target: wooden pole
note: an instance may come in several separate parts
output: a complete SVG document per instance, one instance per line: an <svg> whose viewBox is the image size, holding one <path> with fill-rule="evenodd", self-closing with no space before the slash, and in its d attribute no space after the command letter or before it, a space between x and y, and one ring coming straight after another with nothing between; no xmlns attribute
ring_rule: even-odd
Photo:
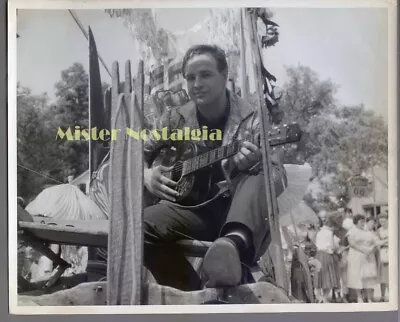
<svg viewBox="0 0 400 322"><path fill-rule="evenodd" d="M241 29L240 36L240 47L241 69L241 96L244 100L248 100L248 92L247 79L246 62L246 58L245 37L245 32L244 34L245 24L244 9L240 9L240 31Z"/></svg>
<svg viewBox="0 0 400 322"><path fill-rule="evenodd" d="M266 193L266 198L268 213L268 217L271 233L271 240L270 249L273 262L277 285L288 291L288 282L284 262L280 232L280 228L278 214L278 207L271 164L271 151L267 138L271 128L269 120L268 110L263 95L263 88L262 83L263 77L261 71L262 64L261 57L261 51L257 34L257 17L253 14L249 14L245 9L241 9L246 18L247 24L250 28L250 37L252 52L255 59L255 68L257 92L259 93L260 106L259 111L261 126L261 147L263 159L263 165Z"/></svg>

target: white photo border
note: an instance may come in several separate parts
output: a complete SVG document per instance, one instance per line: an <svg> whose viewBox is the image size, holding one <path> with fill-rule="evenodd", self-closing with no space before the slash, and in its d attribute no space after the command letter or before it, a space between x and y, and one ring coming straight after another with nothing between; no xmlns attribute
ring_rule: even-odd
<svg viewBox="0 0 400 322"><path fill-rule="evenodd" d="M374 311L392 311L398 309L398 252L397 235L398 219L394 214L398 214L397 185L397 58L396 54L397 46L397 1L370 0L247 0L193 0L189 1L181 0L148 0L144 1L136 0L123 1L85 0L66 1L48 0L9 0L8 5L8 154L9 254L9 309L11 314L28 315L55 314L169 314L218 313L266 313L289 312L351 312ZM18 306L17 291L17 275L16 271L17 263L17 206L16 202L17 194L17 122L16 104L17 82L17 40L15 36L17 32L17 9L96 9L119 8L140 8L157 7L170 8L241 7L251 6L278 8L290 7L309 8L388 8L388 59L388 126L389 140L388 163L389 213L393 214L389 220L389 243L390 247L389 276L390 286L388 303L305 304L273 304L207 305L176 305L160 306L156 305L124 306Z"/></svg>

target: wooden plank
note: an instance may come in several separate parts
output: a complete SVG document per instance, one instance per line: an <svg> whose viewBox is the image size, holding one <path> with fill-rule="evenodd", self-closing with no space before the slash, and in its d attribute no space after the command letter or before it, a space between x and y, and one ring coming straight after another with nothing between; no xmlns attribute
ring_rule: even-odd
<svg viewBox="0 0 400 322"><path fill-rule="evenodd" d="M133 258L131 274L132 274L133 292L130 304L137 305L142 303L143 258L143 215L144 203L143 199L144 195L144 144L143 140L137 140L130 138L128 141L128 157L127 162L128 166L127 173L128 174L129 208L131 212L130 216L131 220L130 225L130 237L128 247L133 248ZM131 116L130 121L130 128L140 131L143 127L143 86L140 87L140 98L138 102L136 99L136 90L130 96L129 115ZM140 74L140 81L142 82L144 78L143 62L140 60L138 69ZM126 79L132 79L129 66L126 71Z"/></svg>
<svg viewBox="0 0 400 322"><path fill-rule="evenodd" d="M73 245L99 247L108 247L109 220L93 220L89 221L77 220L55 220L39 218L33 218L34 222L20 222L20 229L31 234L42 241L48 242L54 244ZM202 258L212 243L211 242L194 240L181 240L176 243L187 256L197 257L198 256Z"/></svg>
<svg viewBox="0 0 400 322"><path fill-rule="evenodd" d="M271 163L271 150L267 140L268 134L271 130L271 126L269 120L268 110L265 104L264 98L262 96L263 91L262 80L263 79L261 71L262 63L259 42L257 34L257 18L255 14L249 14L246 9L242 9L246 18L247 23L250 28L250 37L252 50L255 60L255 68L257 91L259 93L260 105L259 111L261 124L261 145L266 194L266 199L268 210L268 217L271 233L271 240L270 249L274 264L276 281L278 285L287 291L289 289L286 271L283 258L281 238L280 235L279 215L277 201L273 179Z"/></svg>
<svg viewBox="0 0 400 322"><path fill-rule="evenodd" d="M126 121L128 126L129 126L132 115L131 114L131 110L130 105L131 107L132 91L132 83L131 68L131 64L129 60L125 63L124 81L123 86L124 99L127 107L128 117Z"/></svg>
<svg viewBox="0 0 400 322"><path fill-rule="evenodd" d="M75 287L50 294L36 296L22 295L18 296L18 306L68 306L91 305L106 305L107 301L106 294L107 287L106 282L98 283L100 282L94 282L90 283L82 283Z"/></svg>
<svg viewBox="0 0 400 322"><path fill-rule="evenodd" d="M128 139L123 135L119 135L117 140L111 141L110 168L110 190L111 207L110 230L108 242L109 259L108 264L108 280L110 284L107 295L109 305L136 305L141 303L142 257L142 249L143 245L142 238L143 186L143 140ZM119 85L118 64L114 64L113 73L112 96L112 128L121 129L128 127L134 128L139 130L141 122L137 115L134 96L130 97L127 93L119 93ZM128 107L127 100L132 103ZM124 84L124 90L128 89Z"/></svg>
<svg viewBox="0 0 400 322"><path fill-rule="evenodd" d="M45 287L49 280L49 278L38 281L34 282L36 283L31 283L25 280L24 285L20 288L19 284L19 294L23 295L27 295L36 296L47 294L52 294L56 292L74 287L82 283L87 283L87 273L82 273L74 275L68 276L64 276L60 277L54 285L49 287Z"/></svg>
<svg viewBox="0 0 400 322"><path fill-rule="evenodd" d="M246 284L235 287L223 289L209 288L197 291L187 292L173 288L151 283L145 287L147 301L143 304L150 305L193 305L210 304L218 302L228 304L255 304L292 303L283 290L267 282L260 282L258 283ZM106 301L105 294L108 290L107 282L93 282L81 284L73 288L46 295L36 296L32 296L22 295L18 297L18 305L24 306L67 306L98 305L105 305Z"/></svg>
<svg viewBox="0 0 400 322"><path fill-rule="evenodd" d="M103 221L96 221L78 222L70 221L66 223L58 222L57 225L49 225L36 222L20 222L19 224L21 229L26 233L30 234L41 241L45 241L53 244L74 245L100 247L107 247L108 243L108 231L109 222L105 220Z"/></svg>
<svg viewBox="0 0 400 322"><path fill-rule="evenodd" d="M144 83L145 79L144 72L144 62L140 61L138 65L137 77L135 79L134 86L134 90L139 108L140 111L143 111L144 101Z"/></svg>
<svg viewBox="0 0 400 322"><path fill-rule="evenodd" d="M113 122L112 118L116 111L120 91L119 90L120 86L119 69L119 65L117 61L115 61L112 66L112 76L111 97L111 122Z"/></svg>
<svg viewBox="0 0 400 322"><path fill-rule="evenodd" d="M110 228L108 244L108 280L110 284L108 291L108 299L110 305L121 305L125 302L130 301L129 294L131 290L127 289L126 276L130 261L127 252L126 244L128 213L126 195L125 176L126 158L126 145L124 137L118 136L117 140L111 142L110 169L110 214ZM112 129L123 129L127 126L126 119L128 117L123 94L120 94L116 107L113 100L113 106Z"/></svg>
<svg viewBox="0 0 400 322"><path fill-rule="evenodd" d="M248 81L246 69L246 47L244 30L246 29L245 24L246 20L244 15L245 9L238 9L241 11L240 16L240 27L241 25L240 32L240 57L241 79L241 96L244 100L248 100L249 93L247 83Z"/></svg>
<svg viewBox="0 0 400 322"><path fill-rule="evenodd" d="M111 130L111 119L112 107L112 103L111 88L107 88L104 93L104 113L105 115L104 120L104 124L105 128Z"/></svg>
<svg viewBox="0 0 400 322"><path fill-rule="evenodd" d="M131 63L128 59L125 64L125 71L124 76L125 74L124 89L124 94L128 96L131 94L132 90L132 80L131 67Z"/></svg>

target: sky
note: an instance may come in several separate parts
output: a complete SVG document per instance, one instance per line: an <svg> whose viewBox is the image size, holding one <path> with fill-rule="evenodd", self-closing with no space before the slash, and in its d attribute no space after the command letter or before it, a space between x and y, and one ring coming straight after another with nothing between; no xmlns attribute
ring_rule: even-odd
<svg viewBox="0 0 400 322"><path fill-rule="evenodd" d="M317 9L307 8L273 8L275 22L279 23L280 41L273 47L268 49L266 55L268 68L278 79L277 85L282 87L286 79L285 66L304 65L316 71L321 80L330 78L339 87L336 97L340 105L353 105L362 103L368 108L383 116L387 121L388 89L388 34L386 9L370 8ZM54 101L54 84L61 79L61 71L80 61L88 71L88 43L67 10L20 10L18 14L17 29L20 36L17 42L17 78L22 85L30 88L34 94L46 93ZM113 61L117 60L122 67L127 59L132 60L132 69L135 74L137 58L137 50L130 31L124 25L122 19L112 19L102 10L74 10L86 29L89 25L94 33L98 51L110 69ZM163 9L158 15L163 26L173 31L188 29L206 17L207 9ZM101 65L102 81L111 83L109 76Z"/></svg>

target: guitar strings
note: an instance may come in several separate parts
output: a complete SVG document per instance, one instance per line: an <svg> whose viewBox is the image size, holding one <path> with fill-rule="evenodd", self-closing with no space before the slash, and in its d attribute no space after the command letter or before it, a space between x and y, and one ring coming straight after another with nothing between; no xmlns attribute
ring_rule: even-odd
<svg viewBox="0 0 400 322"><path fill-rule="evenodd" d="M195 160L208 153L208 154L212 151L214 151L218 149L229 147L234 145L234 144L243 142L247 140L248 139L253 142L256 137L259 134L253 134L248 138L234 141L233 143L217 148L211 150L196 156L189 158L185 160L179 161L179 165L174 166L172 173L183 173L184 163L190 161L191 163ZM184 175L186 175L194 172L211 164L209 164L196 166L196 162L195 164L195 169L185 172ZM214 161L212 163L222 160L229 157L230 156L234 153L237 152L238 147L229 155L225 157L221 158L218 158ZM273 135L270 131L269 136ZM208 160L207 163L211 163ZM280 131L277 132L280 133Z"/></svg>
<svg viewBox="0 0 400 322"><path fill-rule="evenodd" d="M184 163L189 161L192 162L197 158L210 152L218 149L227 147L232 146L237 143L240 143L245 141L247 139L240 139L242 140L237 140L230 144L214 149L211 150L201 154L182 161L179 161L180 164L174 167L172 171L173 173L177 173L182 171L184 167ZM184 174L189 174L198 170L206 166L208 165L203 166L198 166L195 170L189 171ZM257 134L252 134L250 137L250 141L253 141ZM215 162L222 160L230 156L227 156L223 158L218 158ZM233 151L234 154L237 151Z"/></svg>

